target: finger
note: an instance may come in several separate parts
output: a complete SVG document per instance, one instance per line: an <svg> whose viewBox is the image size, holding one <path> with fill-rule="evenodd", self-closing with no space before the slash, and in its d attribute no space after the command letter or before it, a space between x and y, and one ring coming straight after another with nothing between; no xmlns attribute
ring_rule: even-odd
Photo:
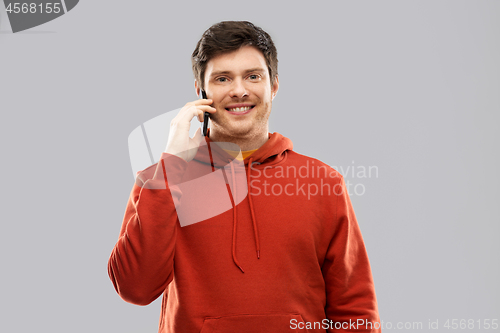
<svg viewBox="0 0 500 333"><path fill-rule="evenodd" d="M188 108L186 108L180 111L178 115L173 119L174 123L190 123L193 118L197 117L200 122L203 122L204 115L204 111L205 112L213 113L216 112L216 109L210 106L206 105L199 105L197 106L192 106Z"/></svg>
<svg viewBox="0 0 500 333"><path fill-rule="evenodd" d="M216 112L216 108L213 107L208 105L199 105L195 107L198 109L212 113Z"/></svg>
<svg viewBox="0 0 500 333"><path fill-rule="evenodd" d="M195 115L193 115L193 117L196 116L200 122L203 122L204 120L204 116L205 112L208 112L212 114L215 113L215 109L213 108L209 109L203 108L198 107L196 111Z"/></svg>
<svg viewBox="0 0 500 333"><path fill-rule="evenodd" d="M193 137L193 141L194 141L198 147L203 138L202 137L201 132L201 128L198 128Z"/></svg>
<svg viewBox="0 0 500 333"><path fill-rule="evenodd" d="M213 100L211 99L200 99L193 101L188 103L188 104L197 105L209 105L213 104Z"/></svg>
<svg viewBox="0 0 500 333"><path fill-rule="evenodd" d="M198 116L198 118L199 122L203 122L204 120L204 112L202 111L200 111L197 116Z"/></svg>

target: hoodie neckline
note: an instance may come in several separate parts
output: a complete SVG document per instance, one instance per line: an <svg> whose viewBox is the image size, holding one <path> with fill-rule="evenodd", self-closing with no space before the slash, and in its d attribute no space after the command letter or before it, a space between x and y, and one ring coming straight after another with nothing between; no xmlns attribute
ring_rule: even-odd
<svg viewBox="0 0 500 333"><path fill-rule="evenodd" d="M253 163L257 163L262 166L269 165L274 165L283 161L286 156L286 151L293 150L293 144L291 140L277 132L272 133L268 133L268 140L252 154L243 160L243 162L247 167L251 158ZM228 159L238 161L237 159L224 150L226 145L229 146L238 147L235 144L222 142L214 142L207 135L204 140L200 144L200 148L204 145L208 145L208 148L198 150L194 158L196 160L201 163L207 164L211 164L215 167L222 167L228 164ZM210 133L210 129L208 129L208 134Z"/></svg>

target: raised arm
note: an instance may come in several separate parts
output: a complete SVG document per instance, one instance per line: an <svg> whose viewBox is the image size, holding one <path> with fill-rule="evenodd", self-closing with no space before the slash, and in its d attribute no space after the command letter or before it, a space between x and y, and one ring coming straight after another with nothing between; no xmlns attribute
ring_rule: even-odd
<svg viewBox="0 0 500 333"><path fill-rule="evenodd" d="M127 205L118 241L114 247L108 262L108 273L118 294L126 301L138 305L146 305L152 302L161 295L173 278L173 261L175 249L176 230L178 226L176 208L182 195L175 183L179 183L188 163L175 155L163 154L159 163L142 172L137 178L130 195ZM165 174L168 174L169 185Z"/></svg>
<svg viewBox="0 0 500 333"><path fill-rule="evenodd" d="M211 107L212 100L202 99L187 103L171 122L167 146L158 163L150 167L139 174L129 197L118 241L114 247L108 262L108 273L118 294L127 302L140 305L146 305L152 302L161 295L173 278L173 263L175 252L176 231L179 226L176 209L181 203L182 193L177 185L181 183L189 161L193 159L202 139L199 128L192 139L189 135L190 122L196 116L201 123L204 112L215 113L215 108Z"/></svg>

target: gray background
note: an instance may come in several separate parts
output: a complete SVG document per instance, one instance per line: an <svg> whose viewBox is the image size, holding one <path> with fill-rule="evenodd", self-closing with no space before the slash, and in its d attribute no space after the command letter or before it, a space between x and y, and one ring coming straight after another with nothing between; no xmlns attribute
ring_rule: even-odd
<svg viewBox="0 0 500 333"><path fill-rule="evenodd" d="M428 321L438 319L441 330L446 319L500 319L499 286L499 183L500 1L333 1L286 3L218 1L202 2L83 0L68 14L24 33L12 34L2 5L0 29L0 108L2 117L1 144L2 153L1 310L0 332L157 332L161 300L142 308L120 300L107 275L107 261L118 235L126 203L133 182L127 144L128 134L141 123L196 99L189 57L203 31L219 20L250 20L273 35L279 54L280 89L271 114L270 129L291 138L297 152L317 158L333 166L378 166L378 177L361 178L346 174L347 179L365 186L365 194L351 196L364 237L372 266L381 318L385 322L422 322L426 333Z"/></svg>

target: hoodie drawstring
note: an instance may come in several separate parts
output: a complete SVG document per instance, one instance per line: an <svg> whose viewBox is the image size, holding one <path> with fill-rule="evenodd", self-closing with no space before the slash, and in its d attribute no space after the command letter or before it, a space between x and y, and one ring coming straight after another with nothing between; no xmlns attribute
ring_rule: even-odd
<svg viewBox="0 0 500 333"><path fill-rule="evenodd" d="M233 208L233 223L232 246L232 253L233 261L238 268L244 273L244 271L239 263L237 259L236 252L236 246L237 224L237 219L236 198L234 198L232 194L234 193L236 195L237 192L236 187L234 168L231 159L228 159L229 164L231 168L231 172L232 186L233 191L231 191L231 188L227 188L230 195L231 201ZM226 180L227 182L227 177Z"/></svg>
<svg viewBox="0 0 500 333"><path fill-rule="evenodd" d="M237 191L236 187L234 167L231 159L227 159L231 168L232 187L233 191L232 192L230 188L223 168L222 169L223 174L226 180L226 184L228 188L228 192L230 196L233 209L233 223L232 246L232 256L234 264L244 273L244 271L238 261L236 253L236 246L237 224L237 213L236 204L237 200L233 196L233 192L236 196ZM250 209L253 227L255 243L256 247L257 259L260 259L260 242L258 230L252 201L250 193L250 176L253 158L251 156L249 159L247 174L247 181L248 191L247 193ZM209 140L206 139L207 144L212 168L212 171L215 171Z"/></svg>
<svg viewBox="0 0 500 333"><path fill-rule="evenodd" d="M252 220L254 232L254 236L256 245L257 258L260 259L260 243L257 224L256 221L254 212L253 205L250 193L250 175L252 164L253 158L251 157L249 158L248 169L247 177L248 193L248 198L250 209Z"/></svg>
<svg viewBox="0 0 500 333"><path fill-rule="evenodd" d="M228 159L231 169L231 174L233 189L231 193L230 187L228 191L230 194L231 200L233 207L233 224L232 247L232 253L233 261L238 268L244 273L244 271L239 263L237 259L236 250L237 221L237 214L236 205L237 199L233 198L232 193L236 194L237 192L235 178L234 167L231 159ZM249 167L247 173L248 197L253 227L255 243L256 243L256 248L257 258L260 259L260 243L257 225L253 208L253 205L250 193L250 176L252 161L252 157L249 160Z"/></svg>

